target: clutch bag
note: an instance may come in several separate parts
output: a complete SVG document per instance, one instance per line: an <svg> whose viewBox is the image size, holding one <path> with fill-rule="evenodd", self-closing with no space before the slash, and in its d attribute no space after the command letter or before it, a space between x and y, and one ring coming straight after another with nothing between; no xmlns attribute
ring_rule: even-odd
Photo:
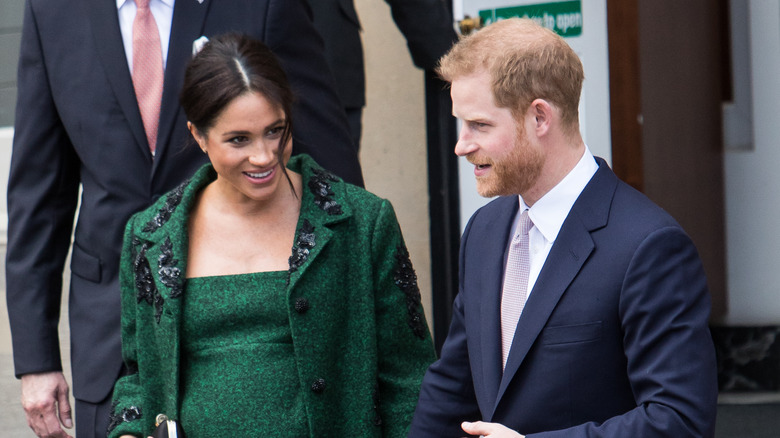
<svg viewBox="0 0 780 438"><path fill-rule="evenodd" d="M153 438L186 438L180 423L174 420L170 420L165 414L159 414L156 418L155 424L157 426L152 435Z"/></svg>

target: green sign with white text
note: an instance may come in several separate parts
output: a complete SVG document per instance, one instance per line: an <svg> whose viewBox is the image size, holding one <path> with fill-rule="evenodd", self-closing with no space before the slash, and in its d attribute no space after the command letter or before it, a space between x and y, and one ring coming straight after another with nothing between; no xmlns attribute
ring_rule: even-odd
<svg viewBox="0 0 780 438"><path fill-rule="evenodd" d="M564 37L574 37L582 35L583 21L580 0L568 1L499 8L478 11L484 26L505 18L518 17L531 19L543 26L554 31Z"/></svg>

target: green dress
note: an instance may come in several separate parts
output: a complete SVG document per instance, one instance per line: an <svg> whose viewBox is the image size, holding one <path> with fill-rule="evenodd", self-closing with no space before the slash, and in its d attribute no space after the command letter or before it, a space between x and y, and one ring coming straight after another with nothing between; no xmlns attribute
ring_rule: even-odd
<svg viewBox="0 0 780 438"><path fill-rule="evenodd" d="M183 305L182 332L181 420L188 438L224 436L269 436L300 437L309 435L303 396L299 383L286 304L286 292L287 271L278 271L233 275L191 278L186 281Z"/></svg>

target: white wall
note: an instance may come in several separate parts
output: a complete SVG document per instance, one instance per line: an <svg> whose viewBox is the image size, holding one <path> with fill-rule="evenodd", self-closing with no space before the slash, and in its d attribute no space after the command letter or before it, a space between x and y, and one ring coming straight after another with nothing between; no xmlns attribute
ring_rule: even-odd
<svg viewBox="0 0 780 438"><path fill-rule="evenodd" d="M727 151L724 160L725 182L728 312L724 321L728 325L780 324L780 221L780 2L766 0L751 0L749 4L749 37L752 54L753 120L753 149Z"/></svg>

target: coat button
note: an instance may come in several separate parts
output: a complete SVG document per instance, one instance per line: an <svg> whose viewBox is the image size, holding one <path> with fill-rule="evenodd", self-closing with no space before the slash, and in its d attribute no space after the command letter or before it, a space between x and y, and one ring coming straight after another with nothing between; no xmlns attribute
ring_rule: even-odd
<svg viewBox="0 0 780 438"><path fill-rule="evenodd" d="M296 313L303 314L309 309L310 305L308 300L304 298L297 298L294 305Z"/></svg>
<svg viewBox="0 0 780 438"><path fill-rule="evenodd" d="M311 386L311 390L315 393L321 393L325 390L326 384L325 380L321 378L319 378L313 382Z"/></svg>

